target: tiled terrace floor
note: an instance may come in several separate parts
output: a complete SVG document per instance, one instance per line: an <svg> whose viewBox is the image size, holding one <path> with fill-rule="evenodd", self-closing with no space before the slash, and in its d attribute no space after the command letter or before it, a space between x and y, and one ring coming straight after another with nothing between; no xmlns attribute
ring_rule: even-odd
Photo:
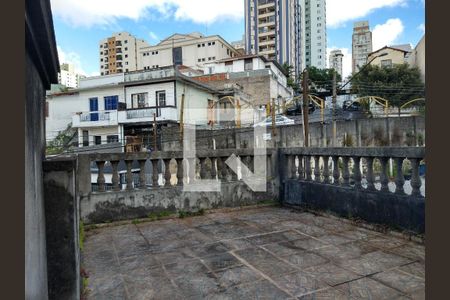
<svg viewBox="0 0 450 300"><path fill-rule="evenodd" d="M83 264L89 275L89 299L421 299L425 298L425 267L423 246L394 237L354 226L340 220L287 209L270 207L235 211L227 213L213 213L198 217L167 220L96 229L89 234L85 242Z"/></svg>

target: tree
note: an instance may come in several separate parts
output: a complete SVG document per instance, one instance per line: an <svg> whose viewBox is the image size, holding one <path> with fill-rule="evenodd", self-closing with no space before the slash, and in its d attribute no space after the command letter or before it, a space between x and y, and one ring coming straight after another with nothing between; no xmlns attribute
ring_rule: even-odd
<svg viewBox="0 0 450 300"><path fill-rule="evenodd" d="M68 149L76 138L77 134L77 131L72 128L70 123L66 129L60 132L59 133L52 141L48 142L46 149L46 154L49 155L59 154L63 152Z"/></svg>
<svg viewBox="0 0 450 300"><path fill-rule="evenodd" d="M389 101L389 106L393 106L398 108L400 114L400 106L412 99L424 97L425 89L424 84L420 77L420 70L416 67L411 67L407 64L397 64L390 67L381 67L374 65L368 65L356 76L352 79L352 89L359 97L370 96L376 96L384 98ZM419 101L417 105L421 104Z"/></svg>
<svg viewBox="0 0 450 300"><path fill-rule="evenodd" d="M288 64L287 62L286 62L282 64L282 70L286 76L287 78L287 86L292 88L295 91L293 92L298 92L300 88L298 82L296 82L293 76L294 70L293 71L293 66Z"/></svg>
<svg viewBox="0 0 450 300"><path fill-rule="evenodd" d="M312 66L307 68L308 70L308 75L310 82L310 91L314 93L315 92L319 92L324 90L328 91L332 91L333 77L333 73L336 72L334 69L320 69L316 67ZM339 73L336 73L336 82L341 82L341 77Z"/></svg>

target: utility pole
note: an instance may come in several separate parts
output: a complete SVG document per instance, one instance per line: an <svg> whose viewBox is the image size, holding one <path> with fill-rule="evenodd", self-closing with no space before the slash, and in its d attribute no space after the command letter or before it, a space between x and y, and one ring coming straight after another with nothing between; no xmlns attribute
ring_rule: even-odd
<svg viewBox="0 0 450 300"><path fill-rule="evenodd" d="M332 146L335 147L336 147L336 136L337 134L336 129L337 131L336 124L336 107L337 103L336 86L336 72L333 68L333 78L332 97L332 119L333 125L332 129L333 131L332 142Z"/></svg>
<svg viewBox="0 0 450 300"><path fill-rule="evenodd" d="M304 138L304 145L305 147L309 147L309 128L308 119L309 107L308 82L308 71L306 68L303 72L303 118Z"/></svg>

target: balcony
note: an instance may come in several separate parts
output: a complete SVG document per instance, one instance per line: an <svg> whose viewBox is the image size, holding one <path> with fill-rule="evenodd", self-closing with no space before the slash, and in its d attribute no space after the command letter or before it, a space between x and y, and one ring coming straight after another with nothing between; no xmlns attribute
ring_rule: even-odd
<svg viewBox="0 0 450 300"><path fill-rule="evenodd" d="M122 55L116 55L116 61L121 61L122 59Z"/></svg>
<svg viewBox="0 0 450 300"><path fill-rule="evenodd" d="M118 114L117 110L110 110L106 111L100 111L84 112L76 113L72 118L73 127L80 127L78 128L84 127L107 126L111 126L118 125Z"/></svg>
<svg viewBox="0 0 450 300"><path fill-rule="evenodd" d="M176 107L161 107L156 110L156 107L147 107L149 108L128 109L124 111L119 112L119 123L123 124L124 123L152 122L153 122L154 114L156 114L156 122L166 121L170 121L177 122L178 120L178 113Z"/></svg>
<svg viewBox="0 0 450 300"><path fill-rule="evenodd" d="M124 81L126 82L135 81L139 81L164 78L171 77L175 76L175 72L174 68L166 68L164 69L152 70L135 72L133 73L129 73L125 74Z"/></svg>

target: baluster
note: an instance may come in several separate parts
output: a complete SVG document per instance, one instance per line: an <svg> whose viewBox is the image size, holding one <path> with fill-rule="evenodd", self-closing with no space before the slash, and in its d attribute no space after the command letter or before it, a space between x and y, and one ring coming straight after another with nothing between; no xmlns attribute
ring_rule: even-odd
<svg viewBox="0 0 450 300"><path fill-rule="evenodd" d="M171 159L163 159L164 164L165 168L164 179L165 177L165 182L164 186L166 187L170 187L171 185L170 181L171 177L170 168L170 163Z"/></svg>
<svg viewBox="0 0 450 300"><path fill-rule="evenodd" d="M184 175L184 171L183 162L184 162L182 158L178 158L176 159L177 167L177 184L178 186L182 186L184 183L183 184Z"/></svg>
<svg viewBox="0 0 450 300"><path fill-rule="evenodd" d="M420 160L417 158L411 158L411 165L412 169L411 180L412 193L411 195L415 196L420 197L422 196L420 192L421 182L421 180L419 174L419 164Z"/></svg>
<svg viewBox="0 0 450 300"><path fill-rule="evenodd" d="M348 186L349 184L350 175L349 168L349 157L344 156L343 158L342 156L343 164L343 176L342 174L343 181L343 185Z"/></svg>
<svg viewBox="0 0 450 300"><path fill-rule="evenodd" d="M321 181L320 176L320 165L319 167L320 156L314 156L314 162L315 160L314 169L314 177L315 175L314 181L319 182Z"/></svg>
<svg viewBox="0 0 450 300"><path fill-rule="evenodd" d="M306 181L312 181L311 170L311 156L305 156L305 167L306 177Z"/></svg>
<svg viewBox="0 0 450 300"><path fill-rule="evenodd" d="M98 192L105 192L105 184L104 169L105 161L96 161L96 162L98 169L97 183L98 185Z"/></svg>
<svg viewBox="0 0 450 300"><path fill-rule="evenodd" d="M404 194L404 184L405 182L403 172L403 158L395 158L397 171L396 181L395 179L396 188L395 193L398 194Z"/></svg>
<svg viewBox="0 0 450 300"><path fill-rule="evenodd" d="M158 167L158 159L153 159L151 160L152 164L152 170L152 187L155 188L159 187L158 180L159 176Z"/></svg>
<svg viewBox="0 0 450 300"><path fill-rule="evenodd" d="M371 191L375 191L376 189L374 183L375 182L373 170L373 166L374 158L372 157L366 157L367 164L368 166L367 175L366 180L367 178L367 190Z"/></svg>
<svg viewBox="0 0 450 300"><path fill-rule="evenodd" d="M330 178L329 161L329 156L325 156L323 157L324 165L323 175L324 179L324 183L330 183Z"/></svg>
<svg viewBox="0 0 450 300"><path fill-rule="evenodd" d="M299 180L304 180L304 170L303 165L304 157L301 155L299 155L298 158L299 164L298 166Z"/></svg>
<svg viewBox="0 0 450 300"><path fill-rule="evenodd" d="M146 189L146 181L145 166L146 160L138 160L140 166L139 181L140 189Z"/></svg>
<svg viewBox="0 0 450 300"><path fill-rule="evenodd" d="M339 161L339 156L332 156L333 166L333 176L334 180L333 184L335 185L339 185L340 183L340 178Z"/></svg>
<svg viewBox="0 0 450 300"><path fill-rule="evenodd" d="M118 168L119 161L111 161L112 169L112 180L113 190L116 191L120 191L121 189L119 185L119 181Z"/></svg>
<svg viewBox="0 0 450 300"><path fill-rule="evenodd" d="M390 191L388 185L389 181L387 173L388 169L387 167L389 158L384 157L380 159L381 164L381 168L382 168L380 177L381 185L381 191L386 192Z"/></svg>
<svg viewBox="0 0 450 300"><path fill-rule="evenodd" d="M206 165L206 159L207 158L203 157L201 158L200 159L200 177L201 179L205 179L207 178Z"/></svg>
<svg viewBox="0 0 450 300"><path fill-rule="evenodd" d="M126 180L127 186L127 190L132 190L133 188L133 181L132 170L132 166L133 160L125 160L126 165L127 169Z"/></svg>
<svg viewBox="0 0 450 300"><path fill-rule="evenodd" d="M354 166L353 167L353 179L355 183L355 188L360 189L362 188L361 181L362 177L360 168L360 164L361 158L358 156L354 156L356 157L353 157Z"/></svg>
<svg viewBox="0 0 450 300"><path fill-rule="evenodd" d="M217 179L216 177L217 173L216 168L216 162L217 158L216 157L212 157L211 159L210 157L211 163L211 178L215 180Z"/></svg>

